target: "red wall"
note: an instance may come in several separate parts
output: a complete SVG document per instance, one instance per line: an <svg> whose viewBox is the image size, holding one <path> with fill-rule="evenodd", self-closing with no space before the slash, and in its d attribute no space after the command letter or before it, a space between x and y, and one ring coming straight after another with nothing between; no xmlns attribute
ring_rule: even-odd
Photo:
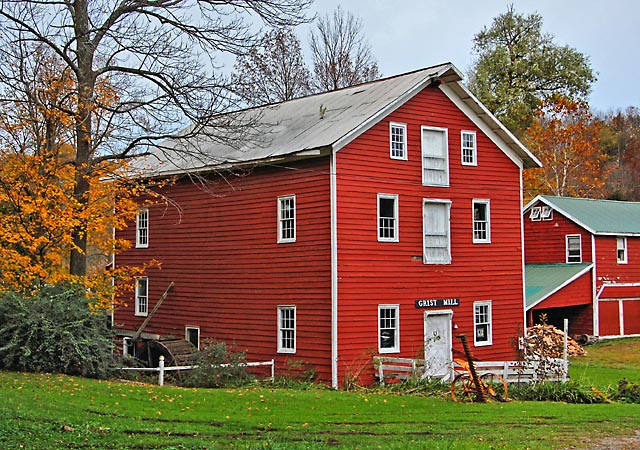
<svg viewBox="0 0 640 450"><path fill-rule="evenodd" d="M532 221L529 217L529 212L523 216L524 221L525 241L525 260L527 264L536 263L566 263L566 235L573 235L580 234L582 246L582 262L593 262L592 254L591 234L571 221L564 217L561 213L553 211L553 220L549 221ZM537 206L543 205L540 201Z"/></svg>
<svg viewBox="0 0 640 450"><path fill-rule="evenodd" d="M161 270L149 270L149 312L172 280L176 286L146 328L146 332L184 337L186 325L201 326L201 339L212 338L225 341L238 350L247 350L248 361L271 360L277 353L277 305L297 305L297 354L276 356L279 367L285 366L287 360L312 363L321 378L330 379L330 228L328 159L320 160L288 164L292 170L273 168L257 168L248 176L227 176L226 181L216 177L208 188L211 192L199 188L190 180L183 180L162 192L171 200L170 204L159 203L150 207L149 249L131 249L117 257L117 265L137 264L155 258L162 262ZM277 244L277 196L296 194L297 224L297 238L295 243ZM132 293L127 300L129 307L116 310L115 317L116 327L136 329L145 317L134 317ZM121 234L135 243L135 224Z"/></svg>
<svg viewBox="0 0 640 450"><path fill-rule="evenodd" d="M400 353L388 356L421 357L424 353L424 309L415 308L415 299L460 297L460 307L453 307L453 322L459 326L453 333L465 333L473 344L473 301L492 300L493 324L493 346L473 348L475 356L484 360L514 359L515 343L523 328L522 254L520 224L520 169L462 114L439 89L429 88L419 94L337 154L339 266L339 332L340 376L351 375L364 367L364 374L371 372L371 355L377 353L377 304L400 304ZM426 265L422 263L423 245L422 199L445 199L451 201L452 264L447 265ZM421 125L448 128L450 187L422 187L421 145L420 141ZM378 193L399 194L399 242L377 242L376 203ZM472 199L490 199L491 244L472 244ZM408 161L391 160L389 156L389 121L406 123L408 127ZM477 130L478 166L462 166L460 153L460 130ZM459 347L458 341L454 338L454 347Z"/></svg>
<svg viewBox="0 0 640 450"><path fill-rule="evenodd" d="M619 305L619 301L599 301L599 336L615 336L620 335Z"/></svg>
<svg viewBox="0 0 640 450"><path fill-rule="evenodd" d="M640 283L640 237L627 237L627 264L617 264L617 236L596 236L596 242L597 273L598 281L598 287L605 283Z"/></svg>

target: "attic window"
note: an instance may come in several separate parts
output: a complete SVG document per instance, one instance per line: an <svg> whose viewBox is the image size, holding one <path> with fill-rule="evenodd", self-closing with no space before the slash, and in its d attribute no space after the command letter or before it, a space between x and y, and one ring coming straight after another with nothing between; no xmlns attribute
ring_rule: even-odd
<svg viewBox="0 0 640 450"><path fill-rule="evenodd" d="M540 221L541 213L541 207L535 207L531 209L530 216L530 220L533 221Z"/></svg>
<svg viewBox="0 0 640 450"><path fill-rule="evenodd" d="M549 206L542 206L540 216L542 221L548 221L553 220L553 209Z"/></svg>

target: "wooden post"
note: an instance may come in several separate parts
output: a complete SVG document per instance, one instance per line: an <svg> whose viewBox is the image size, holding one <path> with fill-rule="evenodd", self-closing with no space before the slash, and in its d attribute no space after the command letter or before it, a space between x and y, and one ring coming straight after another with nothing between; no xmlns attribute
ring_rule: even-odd
<svg viewBox="0 0 640 450"><path fill-rule="evenodd" d="M145 328L149 322L169 293L174 286L174 282L172 281L158 301L152 310L138 329L132 338L134 341L138 339Z"/></svg>
<svg viewBox="0 0 640 450"><path fill-rule="evenodd" d="M164 375L165 359L163 355L160 355L159 360L159 366L158 371L159 369L159 386L163 387L164 381Z"/></svg>

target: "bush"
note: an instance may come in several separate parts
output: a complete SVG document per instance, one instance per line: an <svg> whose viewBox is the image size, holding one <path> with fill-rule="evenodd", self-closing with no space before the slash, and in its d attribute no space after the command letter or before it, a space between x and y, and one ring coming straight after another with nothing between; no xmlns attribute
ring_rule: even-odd
<svg viewBox="0 0 640 450"><path fill-rule="evenodd" d="M630 382L625 379L619 380L617 391L615 395L616 400L622 401L626 403L640 403L640 384Z"/></svg>
<svg viewBox="0 0 640 450"><path fill-rule="evenodd" d="M226 344L222 342L207 342L203 349L195 354L192 364L199 366L183 373L181 385L188 387L195 387L214 388L245 385L253 381L254 377L247 371L245 366L246 360L244 354L239 352L232 352L228 351Z"/></svg>
<svg viewBox="0 0 640 450"><path fill-rule="evenodd" d="M604 403L609 401L605 394L589 386L582 385L574 381L564 382L544 382L528 384L513 385L509 385L509 397L516 400L543 401L550 401L572 403L583 404Z"/></svg>
<svg viewBox="0 0 640 450"><path fill-rule="evenodd" d="M71 285L44 286L37 293L30 295L9 292L0 297L0 367L10 370L37 372L60 373L105 379L113 365L113 337L109 328L109 316L106 311L91 309L82 287Z"/></svg>

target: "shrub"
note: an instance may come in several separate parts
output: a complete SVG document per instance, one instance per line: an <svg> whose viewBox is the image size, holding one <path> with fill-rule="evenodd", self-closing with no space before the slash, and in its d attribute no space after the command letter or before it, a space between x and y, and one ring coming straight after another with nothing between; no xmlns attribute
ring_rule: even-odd
<svg viewBox="0 0 640 450"><path fill-rule="evenodd" d="M630 382L625 379L619 380L617 391L615 395L616 400L622 401L628 403L640 403L640 384Z"/></svg>
<svg viewBox="0 0 640 450"><path fill-rule="evenodd" d="M245 385L253 381L254 377L247 371L245 366L246 360L244 353L228 351L226 344L222 342L207 342L202 350L195 354L192 364L199 367L186 371L182 376L182 380L181 385L189 387L197 387L214 388Z"/></svg>
<svg viewBox="0 0 640 450"><path fill-rule="evenodd" d="M509 397L516 400L543 401L549 401L584 404L604 403L609 401L605 394L588 386L582 385L574 381L564 382L544 382L527 384L513 385L509 385Z"/></svg>
<svg viewBox="0 0 640 450"><path fill-rule="evenodd" d="M73 285L44 286L33 295L21 294L9 292L0 297L0 367L10 370L57 373L98 378L105 378L113 364L113 339L109 326L109 317L106 311L91 308L82 287Z"/></svg>

